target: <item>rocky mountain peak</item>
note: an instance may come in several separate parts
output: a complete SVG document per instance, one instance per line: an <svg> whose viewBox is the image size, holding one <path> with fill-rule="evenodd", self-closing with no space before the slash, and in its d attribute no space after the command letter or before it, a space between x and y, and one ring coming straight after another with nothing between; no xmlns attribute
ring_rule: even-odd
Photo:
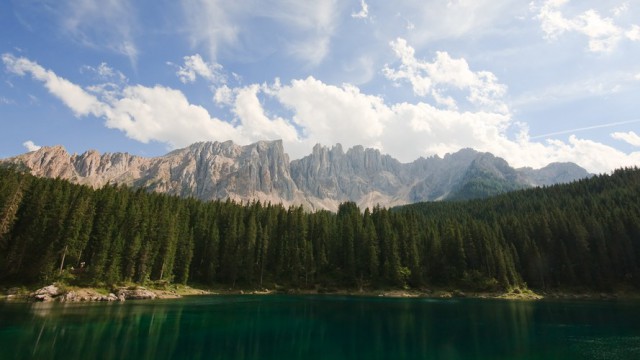
<svg viewBox="0 0 640 360"><path fill-rule="evenodd" d="M376 149L354 146L345 152L340 144L329 147L316 144L310 155L290 162L281 140L258 142L243 146L230 142L199 142L156 158L145 158L125 153L101 154L93 149L78 155L71 155L61 146L46 147L1 161L6 164L16 164L37 176L65 178L74 182L99 187L109 183L116 183L174 195L194 197L204 200L232 198L238 200L259 200L286 204L302 204L308 208L336 210L341 202L354 201L363 208L376 205L391 206L423 201L480 197L534 185L547 185L559 182L567 182L588 176L587 172L575 164L555 163L538 170L527 168L514 170L504 159L470 149L465 149L440 157L421 158L411 163L404 164Z"/></svg>

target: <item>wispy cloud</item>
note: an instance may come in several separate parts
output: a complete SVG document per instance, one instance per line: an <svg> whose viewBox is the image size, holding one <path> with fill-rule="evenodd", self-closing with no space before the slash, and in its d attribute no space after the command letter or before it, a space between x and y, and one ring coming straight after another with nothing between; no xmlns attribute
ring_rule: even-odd
<svg viewBox="0 0 640 360"><path fill-rule="evenodd" d="M214 0L185 0L183 4L185 20L192 46L196 48L203 47L208 53L208 58L216 62L221 49L226 48L243 51L243 43L252 43L254 37L271 37L279 40L270 42L270 46L276 46L299 59L313 65L322 62L329 52L330 42L336 27L338 4L336 0L299 1L287 0L267 0L263 1L251 0L226 1ZM251 32L253 22L257 20L264 21L265 19L275 24L273 34L268 34Z"/></svg>
<svg viewBox="0 0 640 360"><path fill-rule="evenodd" d="M15 101L11 99L1 96L0 97L0 105L10 105L15 104Z"/></svg>
<svg viewBox="0 0 640 360"><path fill-rule="evenodd" d="M361 0L360 3L361 9L357 12L353 12L351 15L352 18L360 19L364 19L368 18L369 14L368 5L365 1L366 0Z"/></svg>
<svg viewBox="0 0 640 360"><path fill-rule="evenodd" d="M135 34L137 25L135 9L130 1L124 0L114 0L98 2L91 0L63 0L56 3L56 11L66 35L87 46L107 49L126 56L134 67L136 66L139 52L135 39Z"/></svg>
<svg viewBox="0 0 640 360"><path fill-rule="evenodd" d="M580 33L588 38L588 49L593 52L609 52L616 48L619 42L625 37L632 41L636 41L640 40L640 30L636 24L632 25L628 31L617 24L613 18L604 16L594 9L589 9L575 16L570 18L565 15L562 10L563 6L570 2L570 0L547 0L541 6L535 3L531 3L531 10L537 13L535 17L540 21L542 30L548 40L555 40L565 33L570 32ZM614 15L618 16L627 11L628 7L623 6L613 9Z"/></svg>
<svg viewBox="0 0 640 360"><path fill-rule="evenodd" d="M565 130L548 133L539 135L531 136L530 139L547 138L559 135L570 134L576 134L574 133L585 131L597 129L617 126L621 125L625 125L640 122L640 119L636 119L632 120L613 122L602 124Z"/></svg>

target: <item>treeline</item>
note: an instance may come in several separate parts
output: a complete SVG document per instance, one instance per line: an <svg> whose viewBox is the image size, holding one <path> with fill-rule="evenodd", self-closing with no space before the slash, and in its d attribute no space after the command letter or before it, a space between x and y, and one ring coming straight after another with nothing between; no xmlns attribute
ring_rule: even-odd
<svg viewBox="0 0 640 360"><path fill-rule="evenodd" d="M232 201L203 202L109 185L97 190L60 180L38 178L8 169L0 169L0 281L27 283L49 282L71 274L81 281L98 284L158 281L236 287L270 287L275 284L296 288L411 287L449 286L477 290L497 290L527 285L533 288L585 288L603 290L622 285L640 287L640 169L627 169L566 185L515 192L485 200L418 204L391 210L378 207L362 211L353 203L342 204L337 213L322 211L308 213L301 208L259 203L239 204Z"/></svg>

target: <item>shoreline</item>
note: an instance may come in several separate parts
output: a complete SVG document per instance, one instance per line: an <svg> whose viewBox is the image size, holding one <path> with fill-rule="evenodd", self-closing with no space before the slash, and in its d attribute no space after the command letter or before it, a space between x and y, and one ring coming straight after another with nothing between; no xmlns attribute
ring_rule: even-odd
<svg viewBox="0 0 640 360"><path fill-rule="evenodd" d="M465 292L460 290L442 289L427 290L401 289L333 289L329 290L319 289L260 289L198 288L185 285L169 285L162 287L146 287L137 285L125 286L110 289L97 287L82 287L55 284L31 291L23 287L19 288L15 287L3 290L0 294L0 301L35 302L87 302L164 299L177 299L186 296L215 295L320 295L404 298L450 299L459 298L494 299L534 301L546 299L571 300L640 300L640 292L620 290L608 293L588 291L551 291L538 293L528 289L518 289L508 292Z"/></svg>

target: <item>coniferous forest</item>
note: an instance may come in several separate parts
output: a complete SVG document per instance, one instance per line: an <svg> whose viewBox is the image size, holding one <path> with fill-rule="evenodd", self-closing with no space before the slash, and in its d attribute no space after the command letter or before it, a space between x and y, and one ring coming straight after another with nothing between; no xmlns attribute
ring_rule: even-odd
<svg viewBox="0 0 640 360"><path fill-rule="evenodd" d="M343 203L336 214L327 211L307 212L302 208L260 203L239 204L232 201L203 202L110 185L97 190L60 180L38 178L10 169L0 169L0 283L44 284L69 275L86 284L146 283L154 281L240 288L282 286L288 288L407 288L451 287L481 291L494 291L526 286L533 289L583 289L607 291L621 286L640 288L640 169L619 169L610 175L601 175L569 184L513 192L488 199L460 202L421 203L393 209L360 209L353 203Z"/></svg>

